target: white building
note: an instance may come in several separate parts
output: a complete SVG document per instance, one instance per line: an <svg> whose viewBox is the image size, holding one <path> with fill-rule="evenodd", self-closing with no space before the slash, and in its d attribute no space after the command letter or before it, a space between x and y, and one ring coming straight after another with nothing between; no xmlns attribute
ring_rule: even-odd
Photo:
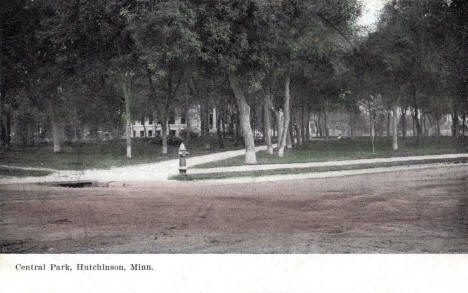
<svg viewBox="0 0 468 293"><path fill-rule="evenodd" d="M168 118L168 127L167 131L168 135L179 137L182 130L187 130L200 135L201 131L200 108L199 106L190 110L188 115L184 115L177 111ZM148 117L145 117L145 121L137 120L132 125L132 137L156 137L161 136L162 124L158 119L152 119ZM216 125L216 110L214 107L209 115L209 133L216 133L217 130Z"/></svg>

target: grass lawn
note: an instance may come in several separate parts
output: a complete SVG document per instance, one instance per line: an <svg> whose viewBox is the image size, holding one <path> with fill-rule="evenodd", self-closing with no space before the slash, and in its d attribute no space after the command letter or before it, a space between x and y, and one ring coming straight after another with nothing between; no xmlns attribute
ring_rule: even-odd
<svg viewBox="0 0 468 293"><path fill-rule="evenodd" d="M161 145L155 143L150 139L134 139L132 146L132 159L128 160L126 157L126 146L124 140L120 140L101 142L75 143L68 143L63 145L61 153L52 153L52 145L30 146L20 146L14 145L7 151L0 154L0 165L6 165L26 167L40 167L61 170L79 170L96 168L99 169L104 169L112 167L155 162L178 158L178 145L173 146L169 146L167 155L161 155ZM193 155L199 155L242 148L242 146L234 146L233 140L225 139L225 148L221 149L217 148L216 138L212 137L202 139L195 138L186 143L189 152ZM210 144L210 148L207 148L206 144Z"/></svg>
<svg viewBox="0 0 468 293"><path fill-rule="evenodd" d="M451 137L429 138L424 138L419 146L418 146L415 138L399 139L399 150L395 152L391 147L391 142L390 138L377 138L375 145L375 154L372 154L372 147L369 138L365 137L360 138L335 140L314 140L304 145L285 151L285 155L281 158L276 155L272 156L263 151L257 153L257 160L259 164L270 164L293 163L335 160L357 159L422 155L429 155L451 153L459 153L468 151L468 145L464 142ZM194 168L211 168L243 165L244 156L239 156L233 158L194 166Z"/></svg>
<svg viewBox="0 0 468 293"><path fill-rule="evenodd" d="M199 180L222 179L248 177L257 177L277 175L300 174L325 172L334 171L357 170L385 167L405 166L418 164L417 165L440 163L466 163L467 159L439 159L435 160L414 161L398 162L379 163L371 164L362 164L339 166L309 167L311 168L293 168L269 170L248 171L242 172L225 172L198 174L177 175L173 175L169 177L170 180L191 181Z"/></svg>
<svg viewBox="0 0 468 293"><path fill-rule="evenodd" d="M12 176L17 177L34 177L45 176L53 172L50 171L40 170L30 170L16 169L12 168L0 167L0 177L8 177Z"/></svg>

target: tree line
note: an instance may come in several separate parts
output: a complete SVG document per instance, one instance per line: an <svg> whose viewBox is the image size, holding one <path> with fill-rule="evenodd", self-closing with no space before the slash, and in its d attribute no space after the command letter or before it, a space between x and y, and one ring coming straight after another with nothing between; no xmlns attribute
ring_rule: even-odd
<svg viewBox="0 0 468 293"><path fill-rule="evenodd" d="M355 114L363 110L368 113L371 137L375 137L375 123L379 114L386 113L392 122L393 148L398 150L398 127L405 137L407 114L412 117L418 139L422 136L421 118L429 117L438 123L443 115L451 113L453 136L460 133L460 118L464 124L467 109L468 27L466 1L430 0L395 0L387 2L374 29L367 31L356 23L364 7L356 0L83 0L64 1L24 0L10 2L0 11L0 116L0 136L3 150L11 143L11 131L13 123L25 144L35 132L47 133L52 139L54 152L60 152L64 129L80 136L86 126L110 126L118 131L124 123L127 134L127 156L131 157L131 122L156 114L162 125L162 152L167 153L167 125L169 117L175 108L188 112L193 105L200 105L202 135L207 133L209 104L215 106L220 114L216 122L220 125L235 120L246 149L245 163L256 163L253 125L261 114L263 133L270 154L274 153L272 145L272 127L277 135L277 155L283 156L286 147L309 139L311 113L321 113L326 124L327 112L342 108L350 114L350 125Z"/></svg>

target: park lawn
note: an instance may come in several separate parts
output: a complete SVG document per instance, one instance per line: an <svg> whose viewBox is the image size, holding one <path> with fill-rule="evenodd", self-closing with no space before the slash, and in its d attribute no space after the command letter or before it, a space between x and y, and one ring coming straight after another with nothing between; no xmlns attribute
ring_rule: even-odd
<svg viewBox="0 0 468 293"><path fill-rule="evenodd" d="M375 144L375 154L372 153L372 146L368 137L361 137L352 139L315 140L289 150L285 150L285 155L281 158L276 155L272 156L263 151L257 153L257 158L258 164L274 164L293 163L314 162L334 160L362 159L422 155L429 155L466 152L467 148L466 141L462 142L451 137L429 138L424 138L419 146L415 138L411 138L399 139L399 151L392 151L391 138L377 138ZM213 168L220 167L239 166L244 164L244 156L239 156L224 160L197 165L192 168Z"/></svg>
<svg viewBox="0 0 468 293"><path fill-rule="evenodd" d="M31 146L18 146L14 145L7 151L0 154L0 165L4 165L24 167L37 167L61 170L107 169L113 167L155 162L178 158L178 144L169 146L167 155L161 154L161 145L150 139L134 139L132 142L132 159L126 159L126 147L125 140L118 140L98 142L76 143L68 143L63 145L61 153L53 153L51 145ZM232 140L225 140L225 148L219 149L216 143L216 139L212 137L202 139L194 138L185 144L192 155L198 155L222 151L242 148L242 146L235 146ZM207 149L207 143L211 145Z"/></svg>
<svg viewBox="0 0 468 293"><path fill-rule="evenodd" d="M0 178L3 177L35 177L44 176L48 175L52 173L52 171L40 170L29 170L10 168L4 167L0 167Z"/></svg>
<svg viewBox="0 0 468 293"><path fill-rule="evenodd" d="M197 174L177 175L168 176L170 180L191 181L202 180L225 179L239 178L246 177L255 178L264 176L283 175L303 174L336 171L358 170L388 167L431 164L440 163L449 163L453 164L466 163L467 159L436 159L432 160L415 161L397 162L376 163L370 164L360 164L340 166L308 167L310 168L291 168L268 170L247 171L241 172L221 172Z"/></svg>

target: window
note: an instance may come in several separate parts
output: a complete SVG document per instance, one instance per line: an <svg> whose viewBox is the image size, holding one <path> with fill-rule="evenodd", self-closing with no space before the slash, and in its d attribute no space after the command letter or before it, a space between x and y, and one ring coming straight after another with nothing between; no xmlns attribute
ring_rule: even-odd
<svg viewBox="0 0 468 293"><path fill-rule="evenodd" d="M182 115L181 118L181 124L185 124L186 123L186 119L185 115Z"/></svg>
<svg viewBox="0 0 468 293"><path fill-rule="evenodd" d="M176 131L174 130L170 130L170 136L176 136Z"/></svg>
<svg viewBox="0 0 468 293"><path fill-rule="evenodd" d="M174 113L170 113L169 118L169 122L167 123L171 124L175 124L175 117Z"/></svg>
<svg viewBox="0 0 468 293"><path fill-rule="evenodd" d="M136 137L136 132L137 131L133 130L133 137Z"/></svg>
<svg viewBox="0 0 468 293"><path fill-rule="evenodd" d="M152 125L153 123L153 119L154 121L153 116L154 115L150 115L149 118L149 124Z"/></svg>
<svg viewBox="0 0 468 293"><path fill-rule="evenodd" d="M213 128L213 123L214 125L213 117L214 119L212 112L209 116L209 128Z"/></svg>
<svg viewBox="0 0 468 293"><path fill-rule="evenodd" d="M161 130L157 130L156 133L157 136L161 136Z"/></svg>
<svg viewBox="0 0 468 293"><path fill-rule="evenodd" d="M140 137L144 137L145 136L145 132L144 131L140 131Z"/></svg>
<svg viewBox="0 0 468 293"><path fill-rule="evenodd" d="M154 131L150 130L148 132L148 137L152 137L153 136L153 132Z"/></svg>

